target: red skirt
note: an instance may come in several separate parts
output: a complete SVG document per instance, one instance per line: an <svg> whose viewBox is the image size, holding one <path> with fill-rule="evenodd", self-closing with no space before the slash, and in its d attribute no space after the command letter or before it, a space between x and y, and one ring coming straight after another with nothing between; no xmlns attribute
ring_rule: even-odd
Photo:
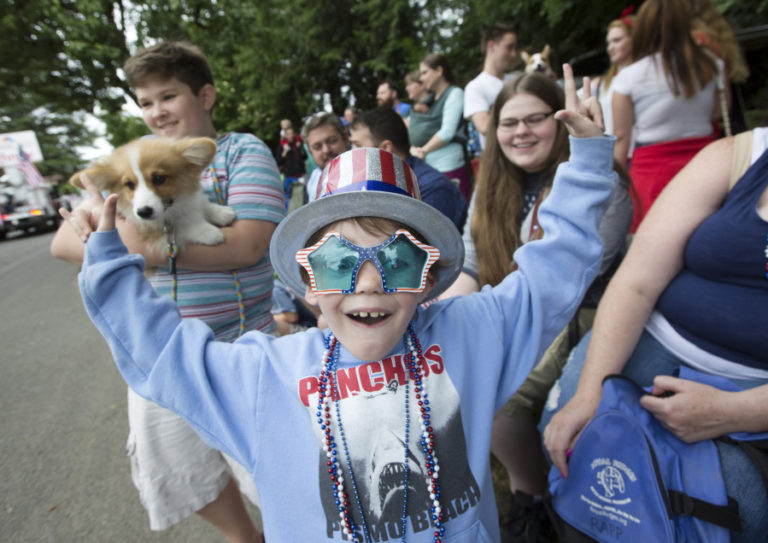
<svg viewBox="0 0 768 543"><path fill-rule="evenodd" d="M631 160L630 173L634 190L632 196L634 207L634 214L630 230L633 234L655 200L669 182L701 149L714 140L715 136L710 136L682 139L644 146L636 147Z"/></svg>

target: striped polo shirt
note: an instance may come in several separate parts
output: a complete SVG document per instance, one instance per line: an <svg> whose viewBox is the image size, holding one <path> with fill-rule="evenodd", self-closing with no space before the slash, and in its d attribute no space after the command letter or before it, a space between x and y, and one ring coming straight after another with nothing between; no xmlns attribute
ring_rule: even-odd
<svg viewBox="0 0 768 543"><path fill-rule="evenodd" d="M204 191L211 201L218 202L214 184L213 168L220 185L224 202L236 211L237 219L259 220L277 223L284 217L284 206L282 182L272 154L263 142L251 134L229 133L217 139L217 150L212 167L207 169L201 179ZM177 301L183 318L200 318L211 327L217 340L232 341L237 338L239 330L239 314L235 281L230 270L207 272L180 269L177 273ZM236 270L242 291L246 317L245 330L272 331L274 324L270 313L273 282L273 270L266 250L261 260L254 265ZM150 280L157 293L171 296L172 279L167 270L159 269Z"/></svg>

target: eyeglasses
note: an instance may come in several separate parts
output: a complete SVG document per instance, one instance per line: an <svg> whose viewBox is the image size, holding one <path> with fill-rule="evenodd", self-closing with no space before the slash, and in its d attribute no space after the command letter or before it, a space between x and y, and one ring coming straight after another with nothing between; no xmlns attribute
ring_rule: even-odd
<svg viewBox="0 0 768 543"><path fill-rule="evenodd" d="M381 276L384 293L405 292L419 293L425 289L428 272L432 265L439 259L440 253L438 249L420 242L408 230L398 229L388 240L374 247L361 247L352 243L337 232L327 232L316 244L297 251L296 260L308 272L311 290L317 294L327 294L331 293L350 294L355 291L358 272L366 260L372 262Z"/></svg>
<svg viewBox="0 0 768 543"><path fill-rule="evenodd" d="M556 112L553 110L547 113L535 113L527 116L521 119L509 118L501 119L499 123L499 128L506 130L515 130L521 122L529 128L533 128L544 122L549 117L551 116Z"/></svg>

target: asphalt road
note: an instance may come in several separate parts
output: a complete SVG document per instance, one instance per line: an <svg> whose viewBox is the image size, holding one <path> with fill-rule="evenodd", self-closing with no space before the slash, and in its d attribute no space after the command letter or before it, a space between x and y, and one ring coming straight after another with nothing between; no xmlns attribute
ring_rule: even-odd
<svg viewBox="0 0 768 543"><path fill-rule="evenodd" d="M28 542L223 542L217 531L194 515L165 532L151 532L130 477L129 463L124 451L128 428L126 412L126 388L113 364L106 345L87 318L77 292L75 267L53 258L48 251L52 233L13 238L0 242L0 473L0 540L7 543Z"/></svg>

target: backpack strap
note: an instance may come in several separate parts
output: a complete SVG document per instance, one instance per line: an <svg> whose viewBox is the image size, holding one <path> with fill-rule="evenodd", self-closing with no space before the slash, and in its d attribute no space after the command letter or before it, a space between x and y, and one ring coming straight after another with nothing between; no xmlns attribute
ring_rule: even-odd
<svg viewBox="0 0 768 543"><path fill-rule="evenodd" d="M695 498L681 492L674 490L668 490L671 513L681 516L692 516L735 532L741 532L741 521L739 514L738 502L729 496L727 505L718 505Z"/></svg>
<svg viewBox="0 0 768 543"><path fill-rule="evenodd" d="M729 187L733 187L751 165L751 160L753 137L753 132L749 131L740 133L733 138L733 155L730 174Z"/></svg>
<svg viewBox="0 0 768 543"><path fill-rule="evenodd" d="M761 476L766 494L768 499L768 439L756 440L736 440L726 435L717 439L733 445L739 446L747 456L751 459Z"/></svg>
<svg viewBox="0 0 768 543"><path fill-rule="evenodd" d="M752 459L761 475L767 492L768 492L768 439L762 439L764 440L746 441L739 441L738 444L751 459Z"/></svg>

